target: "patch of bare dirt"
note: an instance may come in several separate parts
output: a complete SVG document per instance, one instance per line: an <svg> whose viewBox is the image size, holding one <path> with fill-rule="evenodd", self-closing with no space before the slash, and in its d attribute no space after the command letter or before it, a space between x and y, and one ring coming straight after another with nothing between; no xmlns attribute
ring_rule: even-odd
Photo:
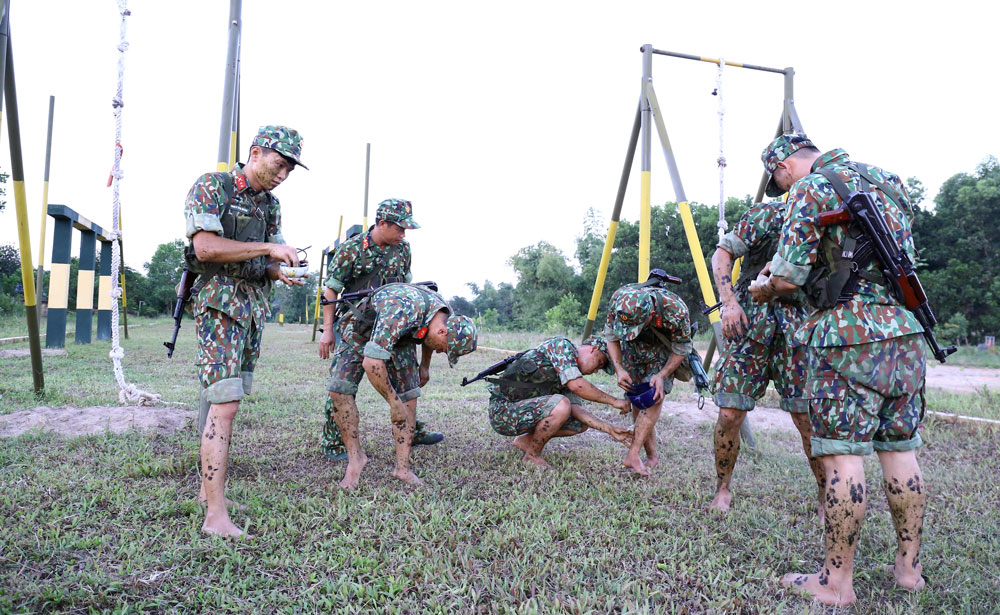
<svg viewBox="0 0 1000 615"><path fill-rule="evenodd" d="M661 417L672 417L676 420L693 425L705 423L714 424L718 417L718 407L707 397L701 410L697 406L697 402L691 401L678 402L674 401L665 401L662 406ZM748 413L747 418L753 429L773 429L798 433L788 413L778 408L765 407L758 404L754 410Z"/></svg>
<svg viewBox="0 0 1000 615"><path fill-rule="evenodd" d="M26 348L24 349L13 349L0 351L0 358L26 357L30 356L30 349ZM55 349L41 349L42 356L63 356L67 354L66 349L59 348Z"/></svg>
<svg viewBox="0 0 1000 615"><path fill-rule="evenodd" d="M52 408L43 406L15 412L0 416L0 437L13 437L38 428L67 436L76 436L108 432L121 433L133 429L163 434L173 433L182 429L196 418L196 411L173 407L127 406L103 406L79 408L68 407Z"/></svg>
<svg viewBox="0 0 1000 615"><path fill-rule="evenodd" d="M992 392L1000 392L1000 370L996 369L942 365L931 359L928 364L926 387L964 393L981 392L985 388Z"/></svg>

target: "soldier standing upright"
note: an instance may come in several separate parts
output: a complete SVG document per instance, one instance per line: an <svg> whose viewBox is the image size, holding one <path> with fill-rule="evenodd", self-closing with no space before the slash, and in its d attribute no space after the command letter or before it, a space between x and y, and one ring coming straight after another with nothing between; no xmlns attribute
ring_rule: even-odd
<svg viewBox="0 0 1000 615"><path fill-rule="evenodd" d="M327 300L335 300L339 295L396 282L412 282L410 245L405 238L405 230L421 228L413 218L412 205L408 200L386 199L378 205L375 224L366 232L356 235L337 247L328 265L324 295ZM324 455L334 461L348 460L348 455L332 412L334 408L332 394L325 397L325 422L321 445ZM319 357L326 359L334 348L337 331L342 336L346 320L335 321L335 307L327 304L324 308L324 328L319 344ZM426 432L422 423L417 421L413 445L433 445L444 439L443 433ZM330 389L330 391L355 395L357 388L345 385L345 390ZM427 370L423 368L420 372L420 386L424 386L429 378Z"/></svg>
<svg viewBox="0 0 1000 615"><path fill-rule="evenodd" d="M801 292L765 305L753 303L746 289L774 256L787 207L784 202L757 203L747 211L733 230L721 238L712 259L713 272L721 300L722 332L728 343L722 350L714 381L714 401L720 409L713 435L717 483L717 491L709 508L729 511L732 495L730 484L740 448L739 430L747 415L766 391L770 380L781 397L780 408L789 413L801 437L803 448L818 485L818 511L822 523L824 482L822 465L810 452L811 427L808 411L808 400L804 398L806 348L792 345L791 338L806 314L805 299ZM734 259L743 256L740 278L733 287L731 276Z"/></svg>
<svg viewBox="0 0 1000 615"><path fill-rule="evenodd" d="M634 385L647 381L655 390L654 405L646 409L632 408L635 422L634 438L623 464L644 477L650 474L648 468L657 465L655 425L660 415L663 398L672 389L675 372L693 351L692 332L687 307L677 294L646 281L640 284L628 284L616 290L609 301L606 325L604 331L608 347L608 353L614 367L619 387L628 390ZM639 455L640 448L646 450L645 464Z"/></svg>
<svg viewBox="0 0 1000 615"><path fill-rule="evenodd" d="M849 191L869 192L897 246L915 260L911 228L912 207L900 177L878 168L852 162L842 148L822 153L803 134L781 134L764 151L761 158L771 175L767 191L772 197L788 190L790 211L782 229L777 253L760 278L748 288L757 302L768 302L802 288L815 310L794 335L796 343L807 347L808 365L806 389L813 429L812 454L821 458L827 480L825 499L825 561L817 574L785 574L780 583L829 605L847 605L857 600L853 587L854 558L868 499L862 456L876 452L883 472L883 483L895 529L897 548L891 569L897 585L918 591L925 583L919 558L926 494L915 451L922 444L918 429L923 416L926 361L921 325L913 313L895 301L873 258L863 258L857 242L858 228L853 222L820 226L820 214L838 209Z"/></svg>
<svg viewBox="0 0 1000 615"><path fill-rule="evenodd" d="M202 489L198 499L207 503L203 532L235 537L244 534L228 517L225 487L233 420L242 398L251 391L254 367L259 354L263 325L270 312L268 301L271 281L278 280L290 284L301 284L302 280L289 280L280 269L281 264L298 266L297 249L286 245L281 234L281 213L278 199L271 193L301 161L302 138L296 130L281 126L263 126L252 141L247 163L235 165L229 172L208 173L198 178L185 200L187 236L191 241L185 255L189 271L200 275L192 290L192 308L199 340L197 364L202 388L199 427L201 438Z"/></svg>

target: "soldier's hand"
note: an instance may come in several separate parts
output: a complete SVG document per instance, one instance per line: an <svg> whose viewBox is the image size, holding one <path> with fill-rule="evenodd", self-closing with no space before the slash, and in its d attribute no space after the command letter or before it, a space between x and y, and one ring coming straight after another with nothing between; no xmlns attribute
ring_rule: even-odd
<svg viewBox="0 0 1000 615"><path fill-rule="evenodd" d="M621 369L616 371L617 379L617 383L620 388L627 391L632 387L633 383L628 371Z"/></svg>
<svg viewBox="0 0 1000 615"><path fill-rule="evenodd" d="M656 392L654 396L654 401L659 401L663 399L664 395L663 388L664 390L663 380L664 382L664 376L658 373L652 376L649 381L650 385L654 388Z"/></svg>
<svg viewBox="0 0 1000 615"><path fill-rule="evenodd" d="M631 412L631 403L626 399L616 399L612 406L618 409L621 415L627 414Z"/></svg>
<svg viewBox="0 0 1000 615"><path fill-rule="evenodd" d="M319 342L319 357L322 359L328 359L335 343L335 333L332 326L327 327L325 326Z"/></svg>
<svg viewBox="0 0 1000 615"><path fill-rule="evenodd" d="M419 378L419 386L424 387L429 381L429 368L421 366L418 370Z"/></svg>
<svg viewBox="0 0 1000 615"><path fill-rule="evenodd" d="M749 322L744 310L735 299L722 307L722 316L721 321L723 335L728 342L737 341L742 337Z"/></svg>
<svg viewBox="0 0 1000 615"><path fill-rule="evenodd" d="M295 267L299 265L298 251L294 247L282 244L268 244L269 248L268 258L277 261L286 265Z"/></svg>
<svg viewBox="0 0 1000 615"><path fill-rule="evenodd" d="M609 433L609 434L613 439L627 446L631 446L634 437L634 433L632 430L620 427L613 427Z"/></svg>

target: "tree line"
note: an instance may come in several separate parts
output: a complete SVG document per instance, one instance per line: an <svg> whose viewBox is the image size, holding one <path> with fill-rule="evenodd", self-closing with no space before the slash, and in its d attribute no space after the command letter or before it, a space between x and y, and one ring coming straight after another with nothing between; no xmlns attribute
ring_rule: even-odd
<svg viewBox="0 0 1000 615"><path fill-rule="evenodd" d="M946 180L931 206L924 201L925 188L915 177L906 182L916 208L912 232L919 252L917 271L939 320L938 335L948 341L977 342L1000 331L1000 229L993 217L1000 209L1000 163L991 155L971 173L959 173ZM472 299L456 296L450 299L455 312L475 317L482 327L579 333L583 329L607 234L607 223L592 209L585 214L574 254L570 257L546 241L521 248L507 260L517 276L516 283L469 282ZM701 313L701 291L676 203L669 202L651 207L651 265L684 280L674 290L688 303L692 317L705 331L709 322ZM142 272L124 266L129 313L145 315L170 314L176 299L175 291L183 266L184 241L180 239L160 245ZM597 321L599 330L604 320L603 306L615 288L637 280L639 233L638 222L621 221L617 229ZM289 322L311 322L319 273L313 272L304 286L274 285L271 310ZM0 245L0 314L20 311L20 261L16 247ZM717 243L718 208L691 202L691 209L707 268ZM752 203L751 197L727 200L725 218L731 229ZM70 298L76 297L77 258L71 259ZM49 284L46 271L43 289Z"/></svg>

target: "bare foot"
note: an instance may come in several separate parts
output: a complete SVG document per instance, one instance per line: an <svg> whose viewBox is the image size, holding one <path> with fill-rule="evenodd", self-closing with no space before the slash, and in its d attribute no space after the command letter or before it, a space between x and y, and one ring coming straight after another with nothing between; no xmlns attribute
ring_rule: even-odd
<svg viewBox="0 0 1000 615"><path fill-rule="evenodd" d="M424 482L420 479L411 471L402 472L395 468L391 475L396 478L412 486L423 486Z"/></svg>
<svg viewBox="0 0 1000 615"><path fill-rule="evenodd" d="M807 597L824 604L836 606L844 606L852 604L857 600L852 584L844 589L838 589L821 581L822 574L813 574L807 575L792 573L782 577L779 584L790 589L797 594Z"/></svg>
<svg viewBox="0 0 1000 615"><path fill-rule="evenodd" d="M659 460L658 456L654 455L652 456L647 456L647 457L644 463L647 468L655 467L659 464Z"/></svg>
<svg viewBox="0 0 1000 615"><path fill-rule="evenodd" d="M723 487L718 489L709 507L710 510L716 510L724 512L728 512L731 507L732 492Z"/></svg>
<svg viewBox="0 0 1000 615"><path fill-rule="evenodd" d="M889 564L888 569L895 579L898 585L905 589L916 592L920 591L926 585L926 580L922 574L922 565L918 564L913 570L913 574L908 575L896 574L896 566ZM905 566L900 566L901 571L907 568Z"/></svg>
<svg viewBox="0 0 1000 615"><path fill-rule="evenodd" d="M349 490L356 488L359 482L361 473L368 462L367 456L362 454L357 464L349 461L348 466L345 472L345 476L339 484L342 489Z"/></svg>
<svg viewBox="0 0 1000 615"><path fill-rule="evenodd" d="M641 459L637 456L632 458L626 454L624 461L624 466L629 468L635 473L645 477L650 475L650 471L646 467Z"/></svg>
<svg viewBox="0 0 1000 615"><path fill-rule="evenodd" d="M526 453L523 460L531 463L541 468L550 469L552 466L539 456Z"/></svg>
<svg viewBox="0 0 1000 615"><path fill-rule="evenodd" d="M207 534L233 538L237 538L245 536L244 532L231 521L227 515L218 515L207 514L203 524L202 531Z"/></svg>
<svg viewBox="0 0 1000 615"><path fill-rule="evenodd" d="M526 433L518 436L513 439L512 445L528 455L530 447L530 433Z"/></svg>

